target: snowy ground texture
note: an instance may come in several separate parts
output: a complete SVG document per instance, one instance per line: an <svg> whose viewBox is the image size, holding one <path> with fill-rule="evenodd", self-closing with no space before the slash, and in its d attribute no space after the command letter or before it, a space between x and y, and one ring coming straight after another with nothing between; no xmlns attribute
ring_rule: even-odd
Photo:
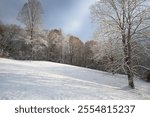
<svg viewBox="0 0 150 117"><path fill-rule="evenodd" d="M135 84L136 88L132 89L128 88L127 81L127 77L122 75L114 75L104 72L89 69L78 67L50 62L32 61L20 61L5 59L0 58L0 99L3 100L11 99L13 100L17 99L18 100L28 100L26 99L35 100L56 99L60 100L67 99L77 99L75 100L82 99L118 99L150 99L150 84L135 78Z"/></svg>

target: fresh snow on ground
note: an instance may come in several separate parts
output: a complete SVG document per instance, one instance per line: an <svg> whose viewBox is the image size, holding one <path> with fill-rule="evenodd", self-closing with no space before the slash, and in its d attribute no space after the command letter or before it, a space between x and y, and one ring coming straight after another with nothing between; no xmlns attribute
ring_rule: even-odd
<svg viewBox="0 0 150 117"><path fill-rule="evenodd" d="M78 67L50 62L34 61L22 61L12 60L0 58L0 99L4 100L11 99L24 100L28 99L33 100L57 99L59 100L66 99L122 99L150 99L150 84L138 79L135 79L135 89L128 88L127 81L127 77L123 75L113 75L109 73L94 70Z"/></svg>

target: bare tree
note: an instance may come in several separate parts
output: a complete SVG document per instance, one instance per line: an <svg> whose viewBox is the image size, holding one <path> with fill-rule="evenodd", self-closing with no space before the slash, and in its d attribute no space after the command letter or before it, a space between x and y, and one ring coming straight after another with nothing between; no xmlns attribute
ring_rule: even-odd
<svg viewBox="0 0 150 117"><path fill-rule="evenodd" d="M132 45L132 44L135 40L140 38L144 39L147 38L143 31L149 29L150 27L150 7L147 0L98 0L91 8L91 12L93 21L96 21L99 25L105 36L102 38L104 38L113 33L113 35L116 35L116 38L113 39L118 39L122 41L123 50L124 56L123 66L126 73L128 77L129 86L132 88L134 88L134 84L133 80L134 74L132 70L133 66L132 65L132 60L134 56L133 55L132 50L134 49Z"/></svg>
<svg viewBox="0 0 150 117"><path fill-rule="evenodd" d="M47 39L48 43L47 52L47 59L51 61L60 62L62 62L62 45L63 47L62 42L64 38L63 33L61 29L52 29L49 33Z"/></svg>
<svg viewBox="0 0 150 117"><path fill-rule="evenodd" d="M69 41L69 52L70 64L75 65L82 66L83 60L82 62L83 56L83 49L84 45L82 41L77 37L73 36L70 36Z"/></svg>
<svg viewBox="0 0 150 117"><path fill-rule="evenodd" d="M26 26L27 32L30 37L28 38L30 38L29 43L31 47L31 56L32 60L34 58L33 55L34 41L33 41L35 37L36 34L40 28L42 21L42 14L43 12L41 3L37 0L28 0L23 6L21 10L18 14L18 15L17 19Z"/></svg>
<svg viewBox="0 0 150 117"><path fill-rule="evenodd" d="M91 68L95 68L96 66L94 64L94 59L95 61L94 56L96 53L97 55L96 47L97 49L98 42L94 40L89 40L91 41L87 41L85 44L84 49L84 57L85 67Z"/></svg>
<svg viewBox="0 0 150 117"><path fill-rule="evenodd" d="M33 36L34 34L40 26L42 22L42 14L43 12L41 3L37 0L28 0L28 2L24 4L21 10L18 14L18 15L17 19L26 26L27 30L28 30L30 37L31 40L33 40Z"/></svg>

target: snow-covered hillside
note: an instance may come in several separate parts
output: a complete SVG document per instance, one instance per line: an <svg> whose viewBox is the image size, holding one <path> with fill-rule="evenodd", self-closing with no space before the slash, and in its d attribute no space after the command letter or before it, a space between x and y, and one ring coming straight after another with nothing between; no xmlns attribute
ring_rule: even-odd
<svg viewBox="0 0 150 117"><path fill-rule="evenodd" d="M0 99L37 99L150 99L150 84L140 80L135 79L135 84L136 88L134 90L129 88L128 88L126 76L120 75L112 75L108 73L103 72L84 68L67 65L49 62L33 61L20 61L5 59L0 58Z"/></svg>

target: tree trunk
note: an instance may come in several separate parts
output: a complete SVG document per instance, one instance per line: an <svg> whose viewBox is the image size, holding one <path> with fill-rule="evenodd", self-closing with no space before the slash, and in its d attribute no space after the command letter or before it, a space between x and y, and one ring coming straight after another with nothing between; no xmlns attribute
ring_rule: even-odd
<svg viewBox="0 0 150 117"><path fill-rule="evenodd" d="M129 24L127 35L126 34L125 23L126 25L125 20L125 8L123 5L123 23L121 27L122 27L122 41L123 45L124 57L124 67L126 71L126 73L128 77L128 83L131 88L134 88L134 84L133 79L134 76L132 72L132 65L131 60L132 62L131 53L132 49L131 48L131 18L129 12L128 15L128 22L129 20L128 24Z"/></svg>
<svg viewBox="0 0 150 117"><path fill-rule="evenodd" d="M130 87L134 89L135 88L133 80L134 75L133 74L131 70L127 70L128 82Z"/></svg>
<svg viewBox="0 0 150 117"><path fill-rule="evenodd" d="M127 73L129 86L132 88L136 88L134 86L133 78L134 76L132 72L132 62L131 51L132 53L131 44L131 36L130 32L131 34L130 28L131 30L131 24L129 23L128 33L127 40L127 61L126 59L127 65ZM130 16L129 19L130 21Z"/></svg>
<svg viewBox="0 0 150 117"><path fill-rule="evenodd" d="M30 35L31 45L31 59L34 60L33 49L33 26L30 31Z"/></svg>
<svg viewBox="0 0 150 117"><path fill-rule="evenodd" d="M131 69L132 66L131 61L131 48L130 43L126 44L125 43L125 39L123 39L124 54L125 59L124 57L124 67L126 71L126 73L128 77L128 83L131 88L134 88L134 84L133 79L134 76Z"/></svg>
<svg viewBox="0 0 150 117"><path fill-rule="evenodd" d="M128 45L128 55L127 56L129 57L127 57L125 62L127 63L126 69L128 78L128 83L131 88L134 88L134 84L133 79L134 76L131 69L132 68L131 57L131 51L130 42Z"/></svg>

